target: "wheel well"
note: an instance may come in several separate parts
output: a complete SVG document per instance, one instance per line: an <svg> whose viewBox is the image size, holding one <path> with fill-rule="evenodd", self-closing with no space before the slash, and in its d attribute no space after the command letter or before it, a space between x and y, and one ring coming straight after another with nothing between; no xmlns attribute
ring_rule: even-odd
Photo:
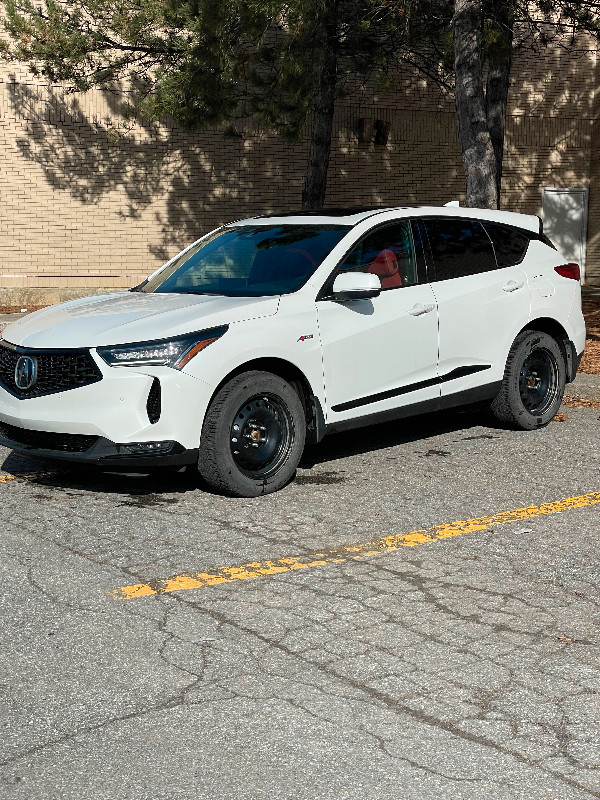
<svg viewBox="0 0 600 800"><path fill-rule="evenodd" d="M566 369L566 379L568 383L573 381L576 374L578 362L574 346L569 337L568 334L561 324L552 318L539 318L529 322L520 333L527 330L540 331L550 335L557 342L560 347L564 357Z"/></svg>
<svg viewBox="0 0 600 800"><path fill-rule="evenodd" d="M307 426L307 441L318 441L322 438L324 425L323 414L319 401L313 393L311 385L302 371L290 362L277 358L264 357L252 360L241 365L225 376L216 388L211 397L211 401L220 389L235 376L251 370L257 370L270 372L282 378L292 386L301 400L305 414Z"/></svg>
<svg viewBox="0 0 600 800"><path fill-rule="evenodd" d="M520 333L526 330L532 330L541 331L550 335L558 342L562 344L563 340L568 339L568 334L561 324L551 318L539 318L529 322L520 332Z"/></svg>

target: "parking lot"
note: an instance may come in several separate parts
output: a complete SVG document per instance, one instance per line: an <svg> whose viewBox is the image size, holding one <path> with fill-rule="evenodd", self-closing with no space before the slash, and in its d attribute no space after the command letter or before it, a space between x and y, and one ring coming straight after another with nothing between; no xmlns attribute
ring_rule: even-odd
<svg viewBox="0 0 600 800"><path fill-rule="evenodd" d="M0 545L2 549L2 757L0 796L8 798L268 798L302 799L577 798L600 797L600 675L598 619L600 489L597 408L568 408L543 431L527 433L500 430L483 410L470 409L332 436L306 453L295 482L279 493L252 500L225 498L205 491L194 474L116 475L53 468L0 449Z"/></svg>

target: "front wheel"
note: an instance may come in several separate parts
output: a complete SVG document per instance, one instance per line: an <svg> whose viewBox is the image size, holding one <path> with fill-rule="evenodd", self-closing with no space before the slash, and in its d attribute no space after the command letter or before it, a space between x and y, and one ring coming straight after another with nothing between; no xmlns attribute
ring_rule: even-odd
<svg viewBox="0 0 600 800"><path fill-rule="evenodd" d="M286 381L270 372L250 371L235 377L221 388L209 406L202 429L198 466L202 478L213 488L233 496L252 497L278 490L288 483L294 474L304 448L306 429L304 410L299 396Z"/></svg>
<svg viewBox="0 0 600 800"><path fill-rule="evenodd" d="M559 409L563 397L566 379L566 371L565 360L561 349L556 340L546 333L528 330L521 333L515 340L509 353L500 392L492 402L492 411L499 421L509 426L526 430L532 430L547 425Z"/></svg>

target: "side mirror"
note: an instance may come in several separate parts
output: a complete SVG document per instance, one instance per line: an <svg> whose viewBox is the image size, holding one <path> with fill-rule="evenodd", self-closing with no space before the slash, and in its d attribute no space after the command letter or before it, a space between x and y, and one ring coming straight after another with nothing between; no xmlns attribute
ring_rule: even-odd
<svg viewBox="0 0 600 800"><path fill-rule="evenodd" d="M355 272L348 272L340 274L335 278L332 289L332 299L337 302L343 302L353 300L359 300L377 297L381 291L381 283L380 278L376 275L371 273Z"/></svg>

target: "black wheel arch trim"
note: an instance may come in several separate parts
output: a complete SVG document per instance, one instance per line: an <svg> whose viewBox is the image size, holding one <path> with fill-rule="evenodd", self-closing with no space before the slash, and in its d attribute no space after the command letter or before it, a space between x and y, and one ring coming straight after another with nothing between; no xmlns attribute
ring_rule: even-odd
<svg viewBox="0 0 600 800"><path fill-rule="evenodd" d="M236 376L245 372L256 370L270 372L289 383L299 396L305 411L306 423L306 440L311 443L319 443L325 434L325 417L321 403L305 373L297 365L292 362L281 358L264 356L241 364L224 376L215 388L207 405L207 410L220 389Z"/></svg>
<svg viewBox="0 0 600 800"><path fill-rule="evenodd" d="M574 381L582 359L584 350L578 354L574 344L570 339L565 338L559 342L565 358L566 372L566 383L571 383Z"/></svg>
<svg viewBox="0 0 600 800"><path fill-rule="evenodd" d="M310 400L311 405L310 409L311 413L307 413L306 417L307 423L306 442L310 444L315 444L320 442L326 434L326 424L325 417L321 403L318 397L311 395Z"/></svg>
<svg viewBox="0 0 600 800"><path fill-rule="evenodd" d="M520 330L517 336L528 330L542 332L552 336L558 344L565 360L566 372L566 383L571 383L575 378L584 352L578 353L575 345L569 336L563 325L555 319L550 317L540 317L529 322Z"/></svg>

